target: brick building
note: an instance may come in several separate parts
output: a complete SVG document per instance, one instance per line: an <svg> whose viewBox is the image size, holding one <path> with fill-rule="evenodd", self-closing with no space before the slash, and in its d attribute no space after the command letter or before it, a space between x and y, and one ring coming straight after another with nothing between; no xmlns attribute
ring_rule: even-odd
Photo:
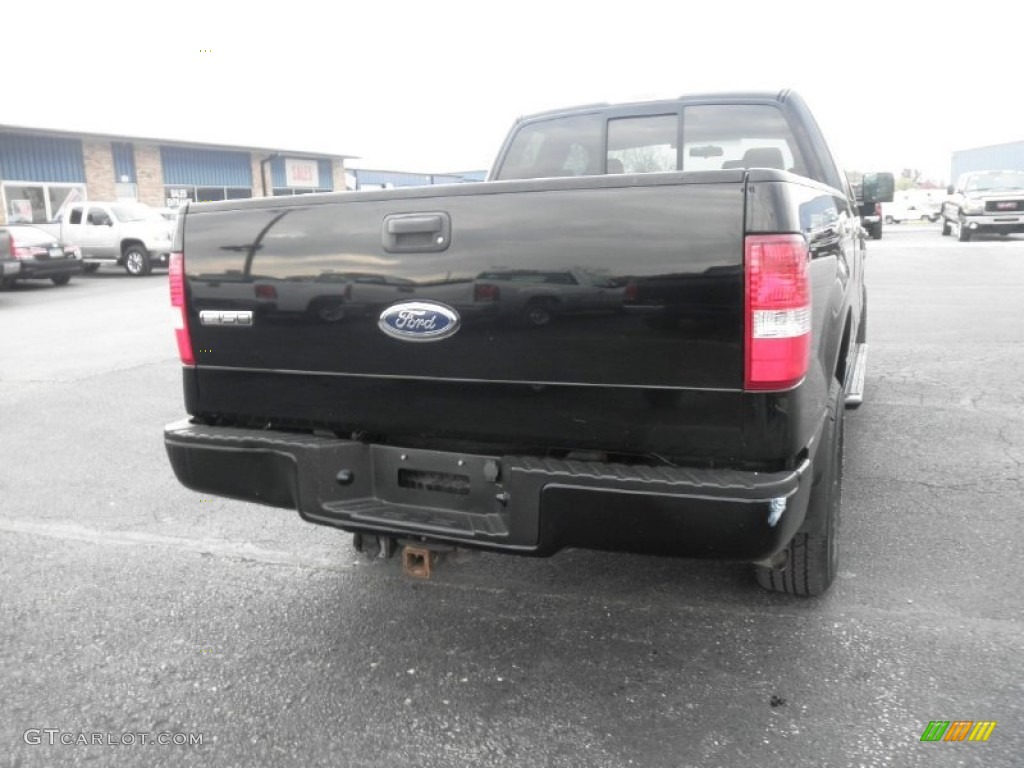
<svg viewBox="0 0 1024 768"><path fill-rule="evenodd" d="M186 200L219 200L346 190L345 160L352 156L274 149L204 144L169 140L84 133L0 125L0 224L9 221L50 222L63 204L80 199L101 201L136 200L155 207L176 207Z"/></svg>

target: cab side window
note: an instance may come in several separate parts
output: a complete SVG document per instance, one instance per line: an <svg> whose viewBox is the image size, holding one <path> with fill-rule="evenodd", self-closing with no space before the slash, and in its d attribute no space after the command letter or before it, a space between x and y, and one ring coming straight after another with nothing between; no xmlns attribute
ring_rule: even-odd
<svg viewBox="0 0 1024 768"><path fill-rule="evenodd" d="M684 109L683 128L684 143L683 170L704 170L762 168L785 170L805 176L809 174L796 137L781 110L772 105L729 104L691 106Z"/></svg>
<svg viewBox="0 0 1024 768"><path fill-rule="evenodd" d="M99 208L90 208L87 217L87 222L90 225L105 226L111 224L109 215L103 210Z"/></svg>
<svg viewBox="0 0 1024 768"><path fill-rule="evenodd" d="M539 121L523 126L515 136L497 178L501 180L575 176L598 173L603 161L601 150L603 121L599 115L591 114Z"/></svg>

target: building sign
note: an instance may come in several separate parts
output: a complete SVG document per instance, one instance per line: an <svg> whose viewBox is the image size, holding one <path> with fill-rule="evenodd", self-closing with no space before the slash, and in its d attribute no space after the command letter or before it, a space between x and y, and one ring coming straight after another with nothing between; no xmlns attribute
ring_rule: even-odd
<svg viewBox="0 0 1024 768"><path fill-rule="evenodd" d="M313 188L320 188L318 161L312 160L285 158L286 187Z"/></svg>
<svg viewBox="0 0 1024 768"><path fill-rule="evenodd" d="M166 199L166 208L175 209L195 199L195 191L194 187L165 187Z"/></svg>

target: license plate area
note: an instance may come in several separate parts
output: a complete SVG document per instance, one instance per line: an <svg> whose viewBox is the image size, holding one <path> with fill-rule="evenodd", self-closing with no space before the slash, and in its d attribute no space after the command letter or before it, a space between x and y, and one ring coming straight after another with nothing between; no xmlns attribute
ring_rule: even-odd
<svg viewBox="0 0 1024 768"><path fill-rule="evenodd" d="M393 503L442 508L472 512L493 513L497 504L496 497L501 490L497 458L492 457L425 450L413 450L383 446L373 446L373 465L374 497Z"/></svg>
<svg viewBox="0 0 1024 768"><path fill-rule="evenodd" d="M63 250L59 248L49 248L49 254L50 258L63 258L64 254Z"/></svg>
<svg viewBox="0 0 1024 768"><path fill-rule="evenodd" d="M468 495L470 491L470 478L466 475L406 469L398 469L398 485L403 488L459 495Z"/></svg>

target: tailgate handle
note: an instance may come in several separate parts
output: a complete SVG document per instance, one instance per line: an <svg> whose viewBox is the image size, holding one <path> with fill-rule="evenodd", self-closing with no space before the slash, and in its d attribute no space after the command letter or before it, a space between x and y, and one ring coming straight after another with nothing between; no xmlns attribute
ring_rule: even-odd
<svg viewBox="0 0 1024 768"><path fill-rule="evenodd" d="M382 242L384 249L389 252L438 252L447 249L450 241L451 229L450 215L445 212L420 213L394 214L386 216L383 223Z"/></svg>
<svg viewBox="0 0 1024 768"><path fill-rule="evenodd" d="M443 228L442 216L432 215L430 216L404 216L388 217L388 233L398 235L403 234L440 232Z"/></svg>

